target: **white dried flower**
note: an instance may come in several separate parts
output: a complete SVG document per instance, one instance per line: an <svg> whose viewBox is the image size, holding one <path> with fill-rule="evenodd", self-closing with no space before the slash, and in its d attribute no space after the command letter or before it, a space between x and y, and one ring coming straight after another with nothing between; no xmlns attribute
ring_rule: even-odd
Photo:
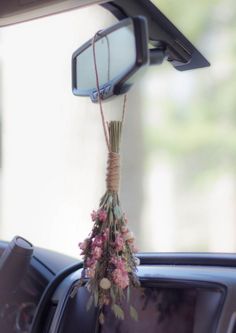
<svg viewBox="0 0 236 333"><path fill-rule="evenodd" d="M140 264L140 259L136 257L135 258L135 262L138 267Z"/></svg>
<svg viewBox="0 0 236 333"><path fill-rule="evenodd" d="M130 231L129 230L127 226L122 226L121 229L122 233L126 233Z"/></svg>
<svg viewBox="0 0 236 333"><path fill-rule="evenodd" d="M127 232L129 233L125 234L125 237L124 237L126 241L131 240L133 240L135 238L133 232Z"/></svg>
<svg viewBox="0 0 236 333"><path fill-rule="evenodd" d="M111 284L110 280L106 278L102 278L100 282L100 287L105 290L110 289L111 285Z"/></svg>

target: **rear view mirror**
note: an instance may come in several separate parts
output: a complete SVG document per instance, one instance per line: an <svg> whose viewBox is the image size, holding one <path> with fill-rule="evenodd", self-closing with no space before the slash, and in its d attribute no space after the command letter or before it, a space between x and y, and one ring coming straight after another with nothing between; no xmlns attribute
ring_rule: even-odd
<svg viewBox="0 0 236 333"><path fill-rule="evenodd" d="M99 81L99 91L101 99L106 99L114 95L119 95L127 92L131 86L134 80L134 74L141 68L149 63L147 24L145 18L141 17L135 17L133 18L128 18L109 28L100 32L96 35L94 44ZM72 88L74 95L81 96L90 96L93 102L97 102L98 98L94 61L93 46L93 37L73 53L72 60Z"/></svg>

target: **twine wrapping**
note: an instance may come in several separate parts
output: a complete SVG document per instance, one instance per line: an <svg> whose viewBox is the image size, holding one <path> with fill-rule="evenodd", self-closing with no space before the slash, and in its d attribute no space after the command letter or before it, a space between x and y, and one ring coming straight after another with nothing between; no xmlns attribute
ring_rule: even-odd
<svg viewBox="0 0 236 333"><path fill-rule="evenodd" d="M119 192L120 174L120 154L112 152L111 151L108 155L107 170L106 182L107 186L107 190L113 192Z"/></svg>

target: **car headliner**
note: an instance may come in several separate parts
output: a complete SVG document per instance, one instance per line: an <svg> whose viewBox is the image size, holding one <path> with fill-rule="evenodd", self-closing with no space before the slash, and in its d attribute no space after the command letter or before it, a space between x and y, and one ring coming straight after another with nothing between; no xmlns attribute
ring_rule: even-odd
<svg viewBox="0 0 236 333"><path fill-rule="evenodd" d="M42 17L66 11L94 4L98 4L108 2L108 0L18 0L0 0L0 27L18 23Z"/></svg>

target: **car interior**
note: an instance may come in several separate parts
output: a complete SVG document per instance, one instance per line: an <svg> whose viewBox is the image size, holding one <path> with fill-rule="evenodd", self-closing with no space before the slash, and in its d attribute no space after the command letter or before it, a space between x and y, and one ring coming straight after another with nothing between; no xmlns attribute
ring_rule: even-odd
<svg viewBox="0 0 236 333"><path fill-rule="evenodd" d="M141 288L132 288L130 297L138 312L138 320L132 322L126 314L124 320L117 319L109 308L105 309L106 320L102 326L98 321L99 311L94 305L89 310L85 307L89 297L88 289L83 284L72 298L72 292L83 271L83 262L67 255L36 247L21 236L15 236L11 242L1 240L0 246L0 332L5 333L124 333L138 332L177 333L236 333L236 255L219 253L177 253L141 252L137 254L140 261L137 273L141 283ZM207 59L150 0L116 0L112 1L78 0L1 0L0 5L0 27L6 27L86 6L98 5L109 11L117 20L116 24L100 32L96 41L98 49L107 36L118 34L122 45L113 47L123 47L127 36L129 46L133 42L134 54L125 54L121 66L110 67L114 77L107 81L106 68L101 65L101 85L98 90L94 82L93 63L93 55L91 51L94 41L93 37L74 51L71 62L72 72L72 93L76 96L87 96L91 103L97 103L99 97L105 100L127 93L139 78L138 74L147 66L159 66L166 61L172 66L171 70L185 71L203 69L210 66L211 59ZM117 33L128 27L129 35ZM124 301L123 307L125 314L128 310ZM128 64L129 56L136 58ZM79 59L83 57L82 67ZM132 42L129 36L132 30ZM102 54L101 59L107 58ZM110 43L111 50L114 45ZM119 43L118 39L113 43Z"/></svg>

